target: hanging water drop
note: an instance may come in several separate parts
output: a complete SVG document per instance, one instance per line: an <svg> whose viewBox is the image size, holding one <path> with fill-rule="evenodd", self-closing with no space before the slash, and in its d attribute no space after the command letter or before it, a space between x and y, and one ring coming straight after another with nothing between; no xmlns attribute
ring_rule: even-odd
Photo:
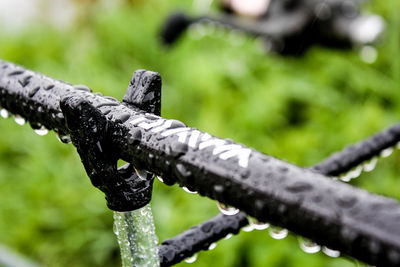
<svg viewBox="0 0 400 267"><path fill-rule="evenodd" d="M321 250L321 246L320 246L314 242L310 240L305 238L299 237L299 243L300 247L303 251L307 253L312 254L319 252Z"/></svg>
<svg viewBox="0 0 400 267"><path fill-rule="evenodd" d="M7 118L11 115L10 114L6 109L1 109L0 112L1 117L6 118Z"/></svg>
<svg viewBox="0 0 400 267"><path fill-rule="evenodd" d="M214 242L213 244L212 242L208 248L208 250L212 250L216 248L217 245L218 244Z"/></svg>
<svg viewBox="0 0 400 267"><path fill-rule="evenodd" d="M393 152L393 148L392 147L388 147L390 148L387 148L381 151L380 156L383 158L389 157Z"/></svg>
<svg viewBox="0 0 400 267"><path fill-rule="evenodd" d="M164 182L163 178L159 176L155 176L160 182L164 183Z"/></svg>
<svg viewBox="0 0 400 267"><path fill-rule="evenodd" d="M365 46L361 49L360 54L360 59L366 63L371 64L375 62L378 57L378 53L376 49L372 46Z"/></svg>
<svg viewBox="0 0 400 267"><path fill-rule="evenodd" d="M396 145L396 148L399 149L400 149L400 143L399 141Z"/></svg>
<svg viewBox="0 0 400 267"><path fill-rule="evenodd" d="M229 34L229 39L232 44L236 46L239 46L244 44L246 39L245 35L241 32L237 30L231 30Z"/></svg>
<svg viewBox="0 0 400 267"><path fill-rule="evenodd" d="M194 256L185 259L183 260L187 263L194 263L197 259L198 255L197 257L197 254L192 255Z"/></svg>
<svg viewBox="0 0 400 267"><path fill-rule="evenodd" d="M250 225L250 224L246 226L241 229L245 232L250 232L254 230L255 230L253 226L254 225Z"/></svg>
<svg viewBox="0 0 400 267"><path fill-rule="evenodd" d="M378 159L377 157L373 157L372 159L363 163L363 170L366 172L370 172L375 169Z"/></svg>
<svg viewBox="0 0 400 267"><path fill-rule="evenodd" d="M288 236L288 230L286 229L274 226L271 226L270 230L269 228L269 233L271 237L278 240L283 239Z"/></svg>
<svg viewBox="0 0 400 267"><path fill-rule="evenodd" d="M148 180L147 178L149 173L147 171L138 169L135 168L135 171L139 177L140 178L144 180Z"/></svg>
<svg viewBox="0 0 400 267"><path fill-rule="evenodd" d="M226 240L230 239L233 235L234 234L230 233L229 234L225 236L224 240Z"/></svg>
<svg viewBox="0 0 400 267"><path fill-rule="evenodd" d="M218 29L216 24L212 22L210 22L205 25L204 24L205 30L205 35L213 35Z"/></svg>
<svg viewBox="0 0 400 267"><path fill-rule="evenodd" d="M351 179L351 177L347 175L347 173L343 175L341 175L339 179L344 182L349 182Z"/></svg>
<svg viewBox="0 0 400 267"><path fill-rule="evenodd" d="M196 191L192 191L186 187L185 186L181 188L186 192L190 194L195 194L199 193Z"/></svg>
<svg viewBox="0 0 400 267"><path fill-rule="evenodd" d="M237 209L233 207L229 206L217 201L217 205L220 211L225 215L237 215L235 214L239 213L239 209Z"/></svg>
<svg viewBox="0 0 400 267"><path fill-rule="evenodd" d="M198 40L202 38L207 34L207 30L205 26L201 24L195 24L189 27L189 36L193 39Z"/></svg>
<svg viewBox="0 0 400 267"><path fill-rule="evenodd" d="M362 165L360 165L356 167L351 171L352 177L352 179L356 178L360 176L362 172Z"/></svg>
<svg viewBox="0 0 400 267"><path fill-rule="evenodd" d="M253 229L258 230L264 230L268 228L270 226L269 223L260 222L256 219L251 217L248 217L249 225L251 225Z"/></svg>
<svg viewBox="0 0 400 267"><path fill-rule="evenodd" d="M324 246L323 248L322 246L322 252L328 256L331 257L335 258L340 256L340 252L336 250L329 249L329 248Z"/></svg>
<svg viewBox="0 0 400 267"><path fill-rule="evenodd" d="M339 179L345 182L349 182L350 180L359 177L363 169L363 165L362 167L361 165L354 168L343 175L340 176Z"/></svg>
<svg viewBox="0 0 400 267"><path fill-rule="evenodd" d="M56 136L58 140L62 143L69 144L71 143L71 137L68 135L61 135L58 133L56 133Z"/></svg>
<svg viewBox="0 0 400 267"><path fill-rule="evenodd" d="M43 126L42 126L38 129L36 129L34 130L36 134L40 135L41 136L47 135L49 131Z"/></svg>
<svg viewBox="0 0 400 267"><path fill-rule="evenodd" d="M22 117L18 115L15 115L14 119L16 123L20 125L24 125L26 122L26 120Z"/></svg>

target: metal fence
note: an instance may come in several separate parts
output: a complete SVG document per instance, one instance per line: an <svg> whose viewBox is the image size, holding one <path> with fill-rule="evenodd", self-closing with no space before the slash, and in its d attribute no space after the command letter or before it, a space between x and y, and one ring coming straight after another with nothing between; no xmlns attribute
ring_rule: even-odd
<svg viewBox="0 0 400 267"><path fill-rule="evenodd" d="M54 130L65 143L71 140L76 147L92 183L106 194L107 204L111 209L121 211L136 209L148 203L151 199L152 179L146 172L150 172L160 177L165 184L175 184L242 211L234 215L219 215L171 239L163 241L159 248L159 255L162 266L168 266L178 262L230 234L235 234L249 223L247 215L260 222L267 222L286 229L322 245L372 265L385 266L400 266L400 205L398 201L357 188L331 177L351 171L341 179L347 180L358 173L361 167L354 168L396 145L400 140L400 124L395 125L330 157L311 168L302 168L261 153L231 140L221 139L187 126L181 122L160 117L161 78L158 74L142 70L135 72L122 103L114 98L95 93L85 86L64 83L4 61L0 61L0 105L4 114L12 113L20 120L27 120L36 131ZM120 158L130 163L118 169L117 162Z"/></svg>

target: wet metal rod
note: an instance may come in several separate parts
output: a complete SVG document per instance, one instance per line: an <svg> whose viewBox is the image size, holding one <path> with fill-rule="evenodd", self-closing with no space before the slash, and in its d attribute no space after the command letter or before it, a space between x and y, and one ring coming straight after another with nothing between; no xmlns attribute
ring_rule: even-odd
<svg viewBox="0 0 400 267"><path fill-rule="evenodd" d="M127 104L121 104L118 100L100 95L83 86L74 86L42 75L0 60L0 105L14 114L18 114L28 120L34 128L43 126L65 135L69 133L64 114L70 112L82 112L83 108L90 109L97 115L106 118L108 139L120 158L162 177L165 183L171 185L175 183L196 191L200 194L237 208L261 221L266 221L313 240L318 243L373 265L390 266L400 266L400 205L398 201L371 193L330 179L314 171L298 167L228 140L220 139L195 129L187 127L179 121L169 120L143 111Z"/></svg>

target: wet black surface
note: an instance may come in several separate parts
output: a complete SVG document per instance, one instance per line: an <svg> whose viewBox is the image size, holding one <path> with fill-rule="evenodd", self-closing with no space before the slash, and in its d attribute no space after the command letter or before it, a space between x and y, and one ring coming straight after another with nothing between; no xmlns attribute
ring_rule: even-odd
<svg viewBox="0 0 400 267"><path fill-rule="evenodd" d="M235 207L260 221L266 221L313 240L318 243L373 265L386 266L400 266L400 205L398 201L371 193L331 179L312 170L298 167L228 140L220 139L186 126L181 122L164 119L128 103L122 104L115 99L92 93L86 87L69 85L0 60L0 105L12 113L21 115L33 125L42 125L63 135L71 134L73 142L81 156L86 170L94 185L105 191L110 208L121 205L120 200L138 202L143 195L136 196L137 178L129 165L116 172L116 160L120 158L132 164L136 169L149 171L162 177L167 185L177 183L210 198ZM376 140L376 144L391 144L394 142L381 142ZM385 138L389 135L383 134L379 138ZM114 180L117 173L121 179Z"/></svg>

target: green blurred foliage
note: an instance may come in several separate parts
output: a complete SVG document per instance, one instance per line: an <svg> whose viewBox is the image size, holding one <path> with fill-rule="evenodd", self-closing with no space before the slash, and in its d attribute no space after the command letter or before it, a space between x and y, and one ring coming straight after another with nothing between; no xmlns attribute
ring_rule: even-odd
<svg viewBox="0 0 400 267"><path fill-rule="evenodd" d="M92 5L82 5L81 16L70 30L59 31L46 24L34 25L20 34L0 33L0 58L17 63L34 70L71 83L87 85L95 90L121 99L134 69L144 68L159 72L163 78L162 113L164 117L178 119L191 126L224 138L231 138L263 152L302 166L311 166L336 151L397 122L400 109L400 25L398 0L376 1L368 4L366 8L383 16L387 22L387 31L383 42L377 48L380 57L373 65L362 62L357 51L335 51L315 46L302 58L281 57L263 52L258 42L250 37L232 36L229 32L221 31L198 39L194 32L189 32L171 49L161 48L158 38L160 26L167 13L177 8L192 12L191 1L135 1L115 9ZM60 144L52 133L45 137L39 137L27 126L18 126L10 118L0 120L0 242L26 255L45 266L119 266L120 262L117 243L112 231L112 213L106 208L103 194L91 186L73 146ZM308 255L299 249L294 234L281 241L272 240L266 231L247 233L243 232L228 241L221 241L213 252L201 252L194 266L353 266L355 261L346 258L330 259L322 254ZM184 193L178 186L168 187L156 181L152 203L158 236L162 241L218 213L214 201ZM362 175L351 183L365 189L400 199L399 165L400 154L396 151L389 159L380 160L374 172ZM236 44L240 37L243 44Z"/></svg>

